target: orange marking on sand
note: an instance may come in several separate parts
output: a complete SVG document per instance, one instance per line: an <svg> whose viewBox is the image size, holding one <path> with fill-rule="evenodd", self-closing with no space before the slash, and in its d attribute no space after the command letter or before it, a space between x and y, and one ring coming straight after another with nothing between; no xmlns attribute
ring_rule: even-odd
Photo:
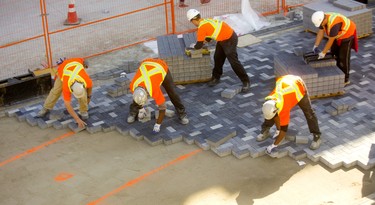
<svg viewBox="0 0 375 205"><path fill-rule="evenodd" d="M40 150L41 149L47 147L47 146L59 141L65 138L69 137L75 133L72 131L71 131L51 140L40 145L32 148L24 152L14 156L2 162L0 162L0 167L1 167L7 164L16 160L24 157L35 152Z"/></svg>
<svg viewBox="0 0 375 205"><path fill-rule="evenodd" d="M181 156L161 166L134 179L129 181L116 189L110 192L98 199L87 204L88 205L95 205L99 203L109 197L116 194L117 193L128 187L132 186L141 181L147 177L168 167L179 162L189 158L190 157L202 151L202 149L197 149L199 150L196 150Z"/></svg>
<svg viewBox="0 0 375 205"><path fill-rule="evenodd" d="M61 173L54 178L55 180L55 181L59 182L64 181L74 176L73 174L67 173Z"/></svg>

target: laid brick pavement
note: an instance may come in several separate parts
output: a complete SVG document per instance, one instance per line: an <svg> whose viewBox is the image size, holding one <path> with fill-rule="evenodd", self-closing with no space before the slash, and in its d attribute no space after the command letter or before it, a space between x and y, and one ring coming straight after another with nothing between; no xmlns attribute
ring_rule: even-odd
<svg viewBox="0 0 375 205"><path fill-rule="evenodd" d="M255 158L265 154L264 150L273 140L269 139L263 142L256 142L255 138L260 133L260 126L263 121L261 107L265 97L272 89L274 85L274 54L282 51L293 54L295 47L307 51L311 49L315 39L315 34L304 32L300 26L296 28L271 38L265 39L261 43L238 49L239 57L251 79L251 91L246 94L236 94L230 98L221 96L224 90L235 89L241 85L240 81L226 62L220 85L212 88L203 83L184 85L178 85L177 90L184 102L190 122L187 126L179 124L176 116L166 118L163 123L161 132L156 135L151 134L156 112L152 112L152 120L147 122L137 122L130 125L126 123L126 119L132 97L128 94L116 97L111 97L108 92L114 84L107 84L93 88L93 97L89 111L90 117L87 121L87 131L91 133L116 131L126 136L131 136L136 140L143 140L153 146L162 144L168 145L183 141L189 144L194 144L205 150L211 150L221 157L232 155L240 159L250 157ZM375 54L375 39L373 35L359 40L359 53L352 53L352 61L351 84L344 88L345 94L334 97L315 99L312 103L317 115L321 129L323 142L321 147L317 150L313 151L308 148L311 138L305 119L301 110L297 108L292 111L290 124L287 139L279 148L279 157L289 156L295 159L308 158L315 162L321 162L333 169L341 167L349 168L357 165L367 170L375 167L375 144L374 123L375 89L373 85L375 81L375 75L372 71L375 67L373 59ZM41 103L8 111L7 116L15 117L21 122L26 122L32 126L38 126L42 129L53 127L57 129L70 128L78 132L75 124L65 110L63 103L60 99L51 114L44 118L36 118L36 114L43 107ZM129 63L111 72L95 76L101 78L117 78L125 68L129 69ZM332 106L338 106L341 101L350 102L351 109L345 109L338 113L331 113ZM153 102L148 105L151 111L157 110ZM168 101L168 109L173 110L172 104Z"/></svg>

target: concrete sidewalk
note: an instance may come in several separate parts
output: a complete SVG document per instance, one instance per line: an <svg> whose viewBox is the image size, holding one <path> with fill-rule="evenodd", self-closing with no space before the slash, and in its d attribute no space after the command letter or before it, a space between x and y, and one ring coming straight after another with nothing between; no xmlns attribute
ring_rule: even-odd
<svg viewBox="0 0 375 205"><path fill-rule="evenodd" d="M84 132L72 135L42 148L38 149L41 144L66 134L69 130L41 129L37 127L31 127L25 123L20 123L11 118L1 118L0 133L8 133L0 138L0 181L0 205L51 205L87 204L91 203L116 205L125 204L140 205L167 204L202 205L206 204L225 205L296 204L357 204L364 201L366 205L373 203L375 198L365 198L375 190L375 173L356 168L331 170L307 160L302 160L308 164L299 166L297 162L290 158L272 159L267 156L256 158L236 159L232 156L221 158L211 152L201 151L189 156L185 155L198 150L195 146L179 143L169 146L151 146L115 132L91 134ZM6 159L16 156L29 149L26 154L4 165Z"/></svg>

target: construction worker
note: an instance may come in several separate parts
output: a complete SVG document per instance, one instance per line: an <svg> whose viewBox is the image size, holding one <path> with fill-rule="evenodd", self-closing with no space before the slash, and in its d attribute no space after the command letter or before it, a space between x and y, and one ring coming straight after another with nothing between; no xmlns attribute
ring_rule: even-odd
<svg viewBox="0 0 375 205"><path fill-rule="evenodd" d="M261 127L262 128L261 133L257 137L257 142L263 141L270 136L270 128L275 124L277 129L273 137L275 140L273 144L267 147L266 153L273 157L278 153L273 151L284 138L288 129L288 125L290 120L290 112L295 105L298 105L302 110L306 118L310 133L313 133L313 140L310 146L310 149L314 150L319 148L321 143L320 135L321 135L316 114L312 108L306 85L300 77L292 75L286 75L278 78L277 77L275 89L265 98L265 102L263 105L262 110L265 120Z"/></svg>
<svg viewBox="0 0 375 205"><path fill-rule="evenodd" d="M329 50L331 50L331 53L336 57L337 65L343 72L345 75L345 85L350 84L349 78L351 49L353 48L358 53L358 41L356 31L356 27L355 23L346 17L338 13L331 13L329 12L325 13L322 11L318 11L313 13L311 19L314 25L319 28L318 32L313 49L314 53L319 45L324 36L324 31L328 38L328 40L323 50L319 54L318 60L324 57Z"/></svg>
<svg viewBox="0 0 375 205"><path fill-rule="evenodd" d="M130 84L130 89L133 94L133 101L130 107L130 111L127 120L128 123L132 123L137 119L135 118L142 119L147 116L147 111L144 107L147 102L148 96L149 95L154 99L159 111L158 119L157 119L153 129L154 134L160 131L161 124L164 118L167 107L165 101L166 101L160 86L163 86L176 110L180 123L185 125L189 123L185 109L184 105L182 103L180 98L174 89L174 85L171 73L169 71L166 62L160 59L155 58L153 59L149 58L142 61L135 75Z"/></svg>
<svg viewBox="0 0 375 205"><path fill-rule="evenodd" d="M92 90L93 83L88 74L86 73L85 68L87 68L87 64L83 58L78 58L64 59L60 58L60 59L57 63L58 67L57 72L55 78L55 83L43 105L43 109L38 113L38 117L42 117L46 115L54 107L62 92L65 106L68 112L73 118L75 120L79 127L83 127L87 124L82 120L88 119L88 105L90 101ZM71 94L73 94L77 100L79 104L79 110L81 118L79 116L74 110L71 104Z"/></svg>
<svg viewBox="0 0 375 205"><path fill-rule="evenodd" d="M242 86L241 92L245 93L249 91L250 87L250 81L248 76L243 66L240 62L238 58L237 49L238 39L237 35L231 27L226 23L220 20L209 19L205 19L201 18L200 12L195 9L191 9L187 11L187 16L188 20L194 24L198 28L197 33L197 42L189 47L196 49L201 49L205 42L211 41L212 39L217 41L216 47L214 55L214 66L211 79L208 84L211 87L216 85L219 83L221 75L223 74L223 66L227 58L232 68L241 81L243 85Z"/></svg>

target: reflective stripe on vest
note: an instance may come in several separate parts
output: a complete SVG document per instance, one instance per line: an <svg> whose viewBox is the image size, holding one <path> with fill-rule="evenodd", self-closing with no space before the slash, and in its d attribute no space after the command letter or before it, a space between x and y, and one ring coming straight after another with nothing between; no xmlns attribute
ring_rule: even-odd
<svg viewBox="0 0 375 205"><path fill-rule="evenodd" d="M199 28L205 24L209 23L210 24L211 24L214 29L214 31L212 35L210 36L206 36L209 38L216 40L221 30L223 23L222 21L211 19L203 19L200 23L198 27Z"/></svg>
<svg viewBox="0 0 375 205"><path fill-rule="evenodd" d="M345 35L348 30L350 26L350 20L344 16L340 14L336 13L333 13L327 12L328 16L329 14L328 23L329 27L328 28L328 35L330 32L330 30L333 25L333 24L337 17L340 17L342 20L343 26L341 27L342 31L340 31L338 35L337 34L336 39L338 39L344 35Z"/></svg>
<svg viewBox="0 0 375 205"><path fill-rule="evenodd" d="M144 62L140 67L140 71L142 75L137 79L134 82L133 87L133 91L140 83L144 82L145 85L148 92L149 92L150 96L153 96L153 94L151 78L153 75L160 74L162 75L162 80L164 80L164 78L166 75L166 73L164 69L160 64L153 62L147 61L149 62ZM148 71L147 70L146 66L151 66L155 67L153 68Z"/></svg>
<svg viewBox="0 0 375 205"><path fill-rule="evenodd" d="M84 84L85 87L87 87L86 82L80 75L78 75L81 70L85 68L83 66L81 63L77 62L71 62L67 64L66 64L63 70L63 74L62 79L66 76L69 77L68 82L68 86L70 91L72 92L71 88L70 88L72 84L76 81L77 81ZM69 70L67 69L71 67L74 67L73 70Z"/></svg>
<svg viewBox="0 0 375 205"><path fill-rule="evenodd" d="M301 81L302 86L303 84L301 78L294 76L292 76L288 75L283 77L276 82L275 91L273 95L271 96L266 97L266 100L271 99L275 99L277 103L277 106L275 107L279 108L279 113L284 106L284 100L283 96L288 94L295 93L297 102L298 102L304 97L299 88L296 82L297 81ZM282 86L283 82L285 82L289 85L287 88L283 88Z"/></svg>

